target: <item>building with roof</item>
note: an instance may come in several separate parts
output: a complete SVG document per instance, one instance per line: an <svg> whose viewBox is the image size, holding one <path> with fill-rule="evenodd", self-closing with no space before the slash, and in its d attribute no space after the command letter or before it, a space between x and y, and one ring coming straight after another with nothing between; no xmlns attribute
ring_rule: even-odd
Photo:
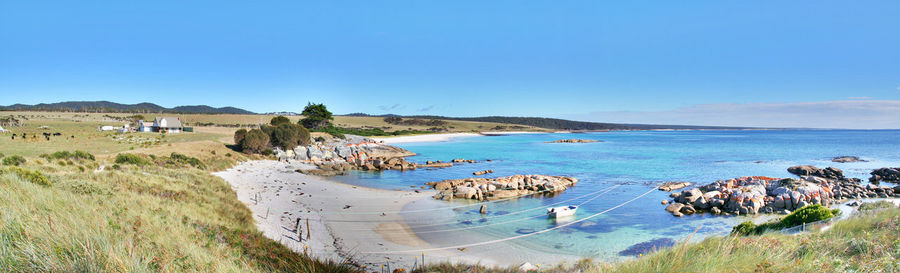
<svg viewBox="0 0 900 273"><path fill-rule="evenodd" d="M153 123L152 128L153 132L178 133L183 132L184 128L179 118L175 117L156 117Z"/></svg>

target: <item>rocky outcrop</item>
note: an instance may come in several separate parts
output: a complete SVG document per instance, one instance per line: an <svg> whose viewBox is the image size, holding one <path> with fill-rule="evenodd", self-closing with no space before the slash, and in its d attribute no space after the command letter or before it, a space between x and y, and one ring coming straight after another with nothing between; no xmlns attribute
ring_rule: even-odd
<svg viewBox="0 0 900 273"><path fill-rule="evenodd" d="M818 204L827 205L840 200L858 198L875 198L900 197L900 192L895 188L872 185L861 185L859 179L842 178L838 179L817 176L803 175L800 179L790 178L783 179L758 176L721 180L699 187L669 194L672 200L665 210L678 217L700 212L709 212L715 214L738 214L779 213L798 209L807 205ZM830 177L837 177L834 171L804 168L806 172L824 174ZM792 167L794 173L800 172L798 168Z"/></svg>
<svg viewBox="0 0 900 273"><path fill-rule="evenodd" d="M438 192L433 198L441 200L464 199L472 199L482 201L509 198L537 194L551 194L564 191L569 187L573 186L579 181L571 177L540 175L515 175L513 176L494 178L474 178L447 180L435 182L429 182L424 184L432 187Z"/></svg>
<svg viewBox="0 0 900 273"><path fill-rule="evenodd" d="M597 140L583 139L561 139L563 140L550 141L545 143L588 143L601 142Z"/></svg>
<svg viewBox="0 0 900 273"><path fill-rule="evenodd" d="M843 179L844 177L842 170L832 167L828 167L824 169L820 169L816 167L808 165L801 165L788 168L788 172L789 172L798 176L812 176L824 178L829 179Z"/></svg>
<svg viewBox="0 0 900 273"><path fill-rule="evenodd" d="M895 183L900 182L900 167L896 168L881 168L874 170L870 173L872 175L869 179L870 182L876 183L882 181Z"/></svg>
<svg viewBox="0 0 900 273"><path fill-rule="evenodd" d="M843 163L862 162L868 162L865 160L863 160L856 156L838 156L840 157L835 157L831 160L832 162Z"/></svg>
<svg viewBox="0 0 900 273"><path fill-rule="evenodd" d="M678 182L672 181L674 182L666 182L659 186L659 190L664 191L671 191L681 189L689 186L692 184L689 182Z"/></svg>
<svg viewBox="0 0 900 273"><path fill-rule="evenodd" d="M495 171L491 170L484 170L482 171L474 172L473 175L482 175L490 173L492 173Z"/></svg>

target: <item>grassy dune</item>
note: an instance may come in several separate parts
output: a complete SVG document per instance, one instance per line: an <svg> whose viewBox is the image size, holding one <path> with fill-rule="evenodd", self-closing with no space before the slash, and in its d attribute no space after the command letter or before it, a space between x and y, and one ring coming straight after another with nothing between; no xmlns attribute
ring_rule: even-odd
<svg viewBox="0 0 900 273"><path fill-rule="evenodd" d="M0 259L0 271L53 272L349 272L341 265L316 262L293 252L257 232L250 211L239 202L226 182L206 171L185 166L144 166L122 165L120 170L95 171L85 168L99 165L88 160L62 164L31 158L24 168L42 172L50 182L51 186L43 186L10 171L14 167L4 167L0 180Z"/></svg>

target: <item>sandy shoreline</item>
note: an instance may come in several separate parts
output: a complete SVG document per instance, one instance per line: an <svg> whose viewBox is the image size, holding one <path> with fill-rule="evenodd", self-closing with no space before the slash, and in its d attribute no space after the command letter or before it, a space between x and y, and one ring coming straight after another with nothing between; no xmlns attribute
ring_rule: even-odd
<svg viewBox="0 0 900 273"><path fill-rule="evenodd" d="M379 268L389 257L392 264L409 268L413 266L421 253L378 254L378 252L424 249L433 247L415 234L405 221L404 217L437 221L448 221L453 214L447 210L405 213L400 211L425 208L439 208L447 205L431 198L432 192L426 189L420 192L383 190L345 184L320 177L301 174L293 170L312 166L297 162L282 162L264 160L244 162L228 170L214 173L228 182L236 192L238 199L252 211L258 227L266 236L287 246L298 253L306 252L320 259L343 260L350 258L354 263L365 265L369 268ZM445 261L475 263L494 265L495 261L457 251L430 251L425 255L428 262ZM301 224L300 237L295 230L298 217Z"/></svg>
<svg viewBox="0 0 900 273"><path fill-rule="evenodd" d="M482 136L481 134L471 133L449 133L445 134L438 134L416 135L407 136L385 137L371 137L378 141L382 141L387 144L404 143L427 142L440 142L449 141L455 138L466 137L471 137Z"/></svg>

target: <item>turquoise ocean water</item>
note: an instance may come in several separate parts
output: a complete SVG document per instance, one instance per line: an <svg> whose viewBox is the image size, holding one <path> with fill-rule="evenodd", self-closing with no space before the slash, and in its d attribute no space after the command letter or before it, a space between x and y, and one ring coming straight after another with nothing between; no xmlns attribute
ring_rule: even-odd
<svg viewBox="0 0 900 273"><path fill-rule="evenodd" d="M462 164L445 169L374 173L360 172L334 178L346 183L385 189L410 190L411 185L421 186L424 182L472 177L472 172L490 169L495 171L486 177L507 176L517 174L539 174L572 176L581 180L578 185L558 195L521 198L513 201L488 203L488 214L480 215L476 206L439 212L452 214L456 221L425 221L417 212L406 215L407 222L420 237L437 247L457 245L511 237L555 227L563 223L547 219L541 207L573 198L581 198L562 204L578 204L596 195L586 195L614 186L609 192L582 205L575 219L579 219L608 209L648 191L663 181L687 181L704 184L720 179L749 176L791 177L785 170L792 165L807 164L821 167L834 166L844 170L846 176L866 179L873 168L900 166L900 131L892 130L866 131L842 130L784 130L780 131L644 131L562 134L537 134L459 138L446 142L397 144L418 154L408 160L423 163L427 160L474 159L480 163ZM732 226L749 218L714 216L703 214L676 218L665 212L660 202L668 196L667 192L655 191L642 198L592 219L563 228L503 243L540 253L549 253L577 258L584 257L613 261L627 258L621 251L635 244L656 239L684 240L693 233L692 240L698 240L709 235L728 234ZM830 158L843 155L855 155L869 161L857 163L832 163ZM603 142L582 144L548 143L544 142L568 138L593 139ZM488 252L499 250L496 244L468 248L470 252ZM447 205L466 205L468 201L453 201Z"/></svg>

